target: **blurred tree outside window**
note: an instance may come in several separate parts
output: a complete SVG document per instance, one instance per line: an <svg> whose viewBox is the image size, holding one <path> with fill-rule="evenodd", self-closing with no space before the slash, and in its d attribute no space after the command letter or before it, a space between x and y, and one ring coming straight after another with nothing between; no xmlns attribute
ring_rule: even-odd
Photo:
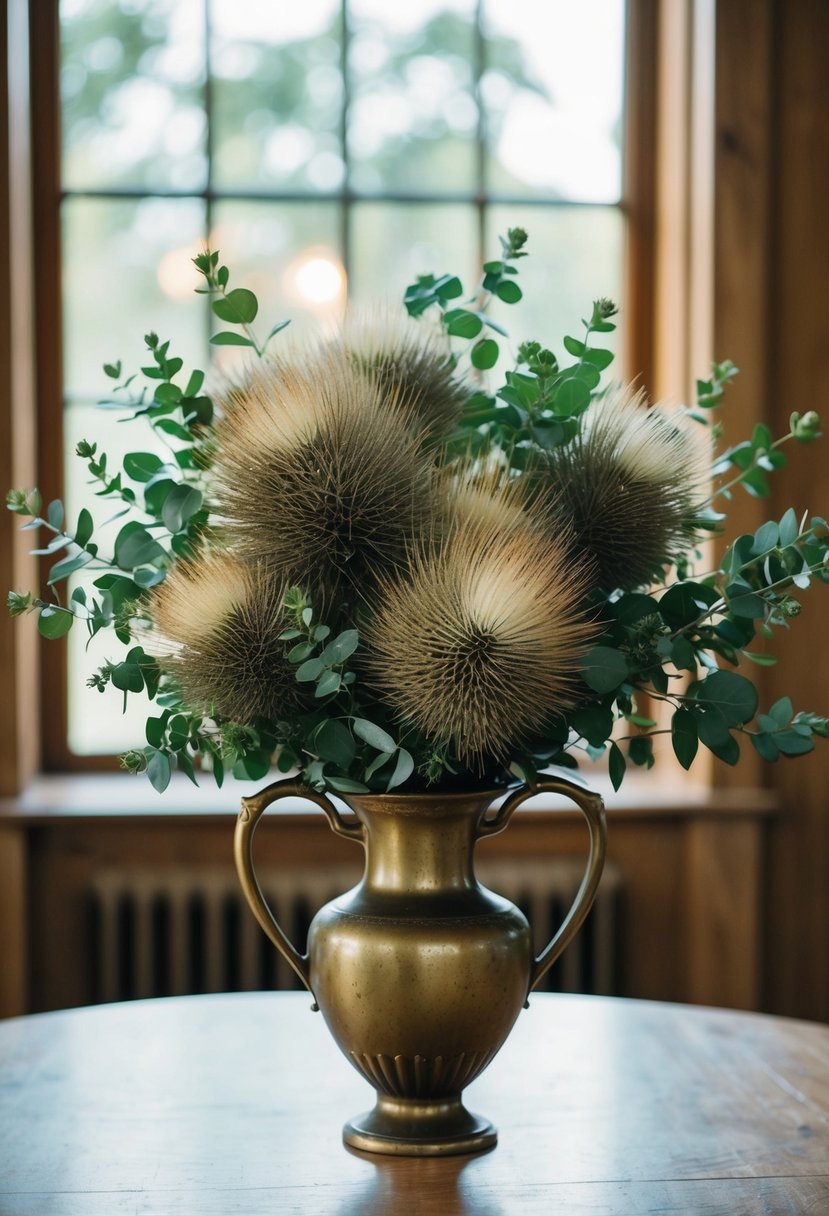
<svg viewBox="0 0 829 1216"><path fill-rule="evenodd" d="M190 260L205 244L220 249L237 285L256 291L267 326L290 315L294 333L336 320L347 299L396 301L416 274L452 270L470 286L507 226L526 226L531 256L521 267L525 301L508 319L514 343L530 337L558 342L601 294L621 298L625 209L622 204L625 0L411 0L405 5L369 0L60 0L61 33L63 320L65 495L71 513L89 491L73 449L80 438L95 439L113 458L135 446L135 435L94 405L105 389L102 363L121 359L128 370L144 363L143 334L155 329L187 363L204 366L211 319ZM143 713L113 715L113 702L84 687L83 675L107 658L73 631L69 659L68 748L76 756L116 752L142 738Z"/></svg>

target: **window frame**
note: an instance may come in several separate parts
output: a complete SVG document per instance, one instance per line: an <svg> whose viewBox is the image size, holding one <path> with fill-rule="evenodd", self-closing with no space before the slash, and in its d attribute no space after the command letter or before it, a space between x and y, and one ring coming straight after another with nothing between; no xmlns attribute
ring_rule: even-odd
<svg viewBox="0 0 829 1216"><path fill-rule="evenodd" d="M59 79L60 53L59 0L30 0L30 47L34 262L34 294L37 428L42 440L38 457L38 484L48 487L50 496L63 497L63 414L61 205L65 196L128 198L149 196L204 198L209 226L211 203L217 199L258 197L255 191L214 190L209 174L203 191L62 190ZM654 360L652 324L655 262L654 240L656 107L658 0L627 0L624 60L624 143L622 192L618 208L624 220L622 307L627 318L622 358L628 371L646 384L651 383ZM117 755L78 755L69 750L67 649L40 638L40 693L41 767L48 772L110 771L118 767ZM451 196L401 192L352 192L346 180L341 190L324 196L340 204L342 256L347 270L350 256L349 211L354 202L424 203L455 202ZM476 207L479 248L483 249L487 206L517 202L513 197L478 190L471 200ZM544 207L574 204L522 199L520 204ZM476 23L476 55L483 56L480 18ZM347 52L348 28L343 5L343 58ZM279 191L279 200L310 197ZM204 90L209 114L210 84ZM477 180L483 180L480 163Z"/></svg>

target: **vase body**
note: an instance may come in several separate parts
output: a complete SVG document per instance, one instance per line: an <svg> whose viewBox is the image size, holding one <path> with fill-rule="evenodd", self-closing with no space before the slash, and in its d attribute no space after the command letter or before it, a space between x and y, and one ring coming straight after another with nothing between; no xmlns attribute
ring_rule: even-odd
<svg viewBox="0 0 829 1216"><path fill-rule="evenodd" d="M311 987L327 1025L344 1054L379 1093L376 1110L347 1126L345 1139L360 1148L384 1138L386 1151L407 1134L416 1142L426 1129L436 1152L442 1137L434 1133L436 1120L457 1152L459 1138L475 1149L494 1143L495 1131L463 1110L460 1093L487 1065L507 1037L527 997L533 957L529 922L513 904L479 885L473 873L473 852L477 826L493 795L410 796L358 796L347 799L365 830L366 868L361 883L320 910L311 924L308 941Z"/></svg>
<svg viewBox="0 0 829 1216"><path fill-rule="evenodd" d="M482 1072L505 1041L533 987L574 934L593 900L604 857L604 822L600 798L564 783L547 781L546 788L567 789L589 821L592 852L581 890L557 936L538 959L534 959L529 922L511 902L481 886L475 878L473 858L476 839L502 830L516 805L537 790L523 789L511 795L493 815L487 812L502 790L439 795L349 794L345 799L355 815L345 819L326 796L283 782L244 802L235 844L242 887L260 923L306 984L342 1052L377 1092L375 1108L345 1124L344 1139L352 1148L413 1156L479 1151L496 1143L496 1129L462 1105L462 1090ZM365 847L365 872L357 886L326 904L315 916L309 929L307 954L300 955L285 938L262 897L250 860L250 836L264 807L285 793L304 794L324 809L334 830Z"/></svg>

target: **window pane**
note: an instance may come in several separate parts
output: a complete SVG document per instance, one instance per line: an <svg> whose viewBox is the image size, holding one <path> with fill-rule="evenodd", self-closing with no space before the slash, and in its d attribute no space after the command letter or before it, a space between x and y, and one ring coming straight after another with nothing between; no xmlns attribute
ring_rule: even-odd
<svg viewBox="0 0 829 1216"><path fill-rule="evenodd" d="M384 191L470 192L475 189L477 108L474 98L475 10L473 0L432 0L428 3L394 5L384 0L355 0L349 7L353 31L349 59L349 77L352 93L349 111L349 151L352 185L361 190Z"/></svg>
<svg viewBox="0 0 829 1216"><path fill-rule="evenodd" d="M533 339L550 346L559 357L563 354L561 342L564 335L583 336L582 318L590 316L592 300L605 296L619 302L621 297L623 261L623 223L621 213L612 207L558 207L554 208L506 206L491 208L488 214L488 248L497 249L497 237L510 227L523 226L528 232L528 257L518 262L519 282L524 293L524 299L514 308L500 307L494 315L509 331L513 350L522 341ZM619 350L619 329L613 335L602 335L602 344ZM619 377L623 372L614 364L612 373Z"/></svg>
<svg viewBox="0 0 829 1216"><path fill-rule="evenodd" d="M76 189L148 186L152 188L201 189L206 181L205 122L203 99L204 37L203 0L61 0L61 79L64 185Z"/></svg>
<svg viewBox="0 0 829 1216"><path fill-rule="evenodd" d="M163 339L172 338L171 350L189 363L200 360L205 343L206 319L199 298L192 295L199 278L190 260L202 246L200 235L204 230L204 207L199 200L148 199L137 202L71 198L64 203L63 250L64 379L67 397L97 400L105 384L101 364L121 359L128 373L146 362L143 335L154 329Z"/></svg>
<svg viewBox="0 0 829 1216"><path fill-rule="evenodd" d="M339 189L343 179L340 128L342 94L339 0L305 0L300 4L274 4L272 0L211 0L211 65L213 88L214 185L235 190L267 186L325 192Z"/></svg>
<svg viewBox="0 0 829 1216"><path fill-rule="evenodd" d="M341 258L339 208L333 203L255 203L229 201L214 205L211 246L219 251L231 274L230 286L246 286L257 295L260 311L253 328L262 342L274 324L289 317L290 328L274 339L274 349L289 336L294 339L314 334L320 326L339 319L345 303L346 279ZM217 351L216 362L226 371L243 363L248 356L243 348L227 347Z"/></svg>
<svg viewBox="0 0 829 1216"><path fill-rule="evenodd" d="M489 138L488 187L495 192L593 202L616 202L621 195L621 141L623 89L624 0L545 0L484 0L487 68L481 86ZM517 79L516 64L524 78Z"/></svg>
<svg viewBox="0 0 829 1216"><path fill-rule="evenodd" d="M352 268L350 288L351 297L361 302L380 300L401 303L405 288L418 274L453 272L460 276L466 287L470 287L478 275L477 220L475 209L470 205L391 204L363 203L354 206L352 214Z"/></svg>

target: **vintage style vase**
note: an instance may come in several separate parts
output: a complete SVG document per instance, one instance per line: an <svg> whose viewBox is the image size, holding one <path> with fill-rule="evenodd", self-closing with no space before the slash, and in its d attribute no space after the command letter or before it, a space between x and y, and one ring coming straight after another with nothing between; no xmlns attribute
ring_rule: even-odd
<svg viewBox="0 0 829 1216"><path fill-rule="evenodd" d="M243 800L235 835L236 862L244 894L262 928L308 988L342 1052L377 1091L375 1108L345 1124L344 1138L349 1146L371 1152L413 1155L437 1155L476 1151L494 1146L498 1134L489 1122L465 1109L461 1090L484 1070L504 1042L531 992L575 935L594 899L604 862L606 833L602 799L565 779L547 778L507 794L495 811L490 809L503 790L442 794L349 794L343 798L355 815L345 817L330 798L294 781L281 781ZM513 904L477 883L472 860L476 840L502 831L521 802L542 791L566 795L577 804L589 825L590 847L584 877L571 909L551 942L534 958L527 919ZM324 811L333 831L364 846L366 871L359 885L322 907L309 928L307 953L301 955L279 927L262 894L251 858L255 825L270 804L286 796L310 799Z"/></svg>

